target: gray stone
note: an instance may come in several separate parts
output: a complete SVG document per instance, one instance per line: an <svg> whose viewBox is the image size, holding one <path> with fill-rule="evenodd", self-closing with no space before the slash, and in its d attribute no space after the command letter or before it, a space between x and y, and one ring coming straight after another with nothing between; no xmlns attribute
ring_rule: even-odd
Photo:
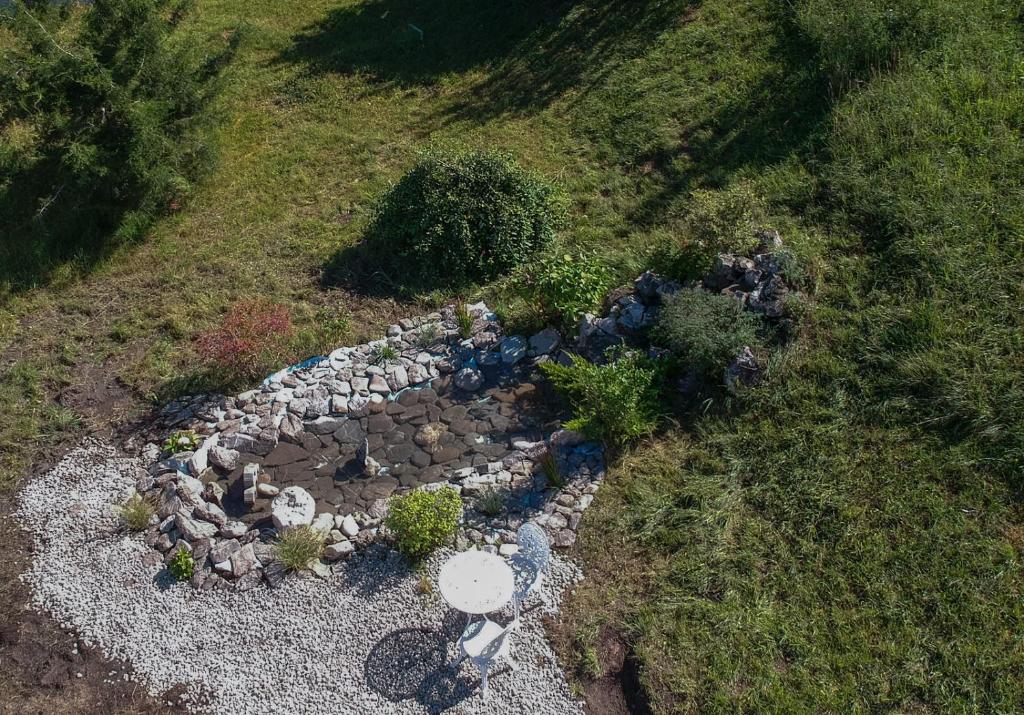
<svg viewBox="0 0 1024 715"><path fill-rule="evenodd" d="M503 339L500 344L500 350L502 361L506 364L512 365L517 363L526 357L527 344L526 340L520 336L508 336Z"/></svg>
<svg viewBox="0 0 1024 715"><path fill-rule="evenodd" d="M355 547L351 541L345 540L339 542L330 544L324 548L324 556L331 560L337 560L348 556L355 552Z"/></svg>
<svg viewBox="0 0 1024 715"><path fill-rule="evenodd" d="M239 452L235 450L229 449L218 445L210 448L209 453L209 460L212 465L217 468L228 472L233 471L237 466L239 458Z"/></svg>
<svg viewBox="0 0 1024 715"><path fill-rule="evenodd" d="M331 433L339 429L346 420L343 418L339 418L324 416L310 422L305 423L305 428L307 432L316 435L323 435Z"/></svg>
<svg viewBox="0 0 1024 715"><path fill-rule="evenodd" d="M478 391L483 386L483 376L479 369L468 367L464 367L455 374L454 383L460 389L470 392Z"/></svg>
<svg viewBox="0 0 1024 715"><path fill-rule="evenodd" d="M241 549L241 544L235 539L221 541L213 545L209 552L209 560L214 564L222 563L228 561L232 555Z"/></svg>
<svg viewBox="0 0 1024 715"><path fill-rule="evenodd" d="M755 357L749 347L744 347L743 352L726 367L724 373L724 382L730 393L736 394L744 388L751 387L759 383L762 377L762 370Z"/></svg>
<svg viewBox="0 0 1024 715"><path fill-rule="evenodd" d="M220 536L231 539L241 538L247 531L247 526L243 523L239 521L229 521L221 527L219 531Z"/></svg>
<svg viewBox="0 0 1024 715"><path fill-rule="evenodd" d="M175 525L184 538L189 541L193 541L204 538L212 537L216 535L218 530L214 524L207 522L194 519L180 509L175 515Z"/></svg>
<svg viewBox="0 0 1024 715"><path fill-rule="evenodd" d="M246 544L230 556L232 575L236 578L243 576L251 571L259 565L252 544Z"/></svg>
<svg viewBox="0 0 1024 715"><path fill-rule="evenodd" d="M534 355L546 355L555 351L561 343L561 337L557 330L549 327L533 335L529 340L530 349Z"/></svg>

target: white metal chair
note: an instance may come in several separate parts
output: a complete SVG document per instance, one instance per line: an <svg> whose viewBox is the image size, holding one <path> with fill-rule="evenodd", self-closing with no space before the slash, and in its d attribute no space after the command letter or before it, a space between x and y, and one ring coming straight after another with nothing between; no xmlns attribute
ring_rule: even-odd
<svg viewBox="0 0 1024 715"><path fill-rule="evenodd" d="M482 675L481 694L485 700L488 694L488 673L493 663L499 658L503 658L512 670L516 666L509 656L511 645L510 635L519 625L518 617L504 627L485 618L483 620L470 623L459 638L458 645L461 655L454 665L458 667L467 657L471 660Z"/></svg>
<svg viewBox="0 0 1024 715"><path fill-rule="evenodd" d="M531 522L527 522L521 525L517 531L517 543L520 553L527 557L537 565L539 570L543 570L550 560L551 550L547 535L542 528Z"/></svg>
<svg viewBox="0 0 1024 715"><path fill-rule="evenodd" d="M509 564L515 576L515 591L513 599L514 616L518 618L521 607L531 593L539 591L543 580L543 573L550 561L551 553L547 536L541 528L529 522L522 525L517 531L518 552L509 558Z"/></svg>

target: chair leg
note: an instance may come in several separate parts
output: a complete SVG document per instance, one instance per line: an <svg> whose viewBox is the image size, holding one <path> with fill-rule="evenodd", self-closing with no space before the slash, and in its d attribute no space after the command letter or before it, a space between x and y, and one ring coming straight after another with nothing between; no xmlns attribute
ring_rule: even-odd
<svg viewBox="0 0 1024 715"><path fill-rule="evenodd" d="M489 661L483 664L480 668L482 674L481 695L482 699L486 701L488 697L488 673L490 664Z"/></svg>

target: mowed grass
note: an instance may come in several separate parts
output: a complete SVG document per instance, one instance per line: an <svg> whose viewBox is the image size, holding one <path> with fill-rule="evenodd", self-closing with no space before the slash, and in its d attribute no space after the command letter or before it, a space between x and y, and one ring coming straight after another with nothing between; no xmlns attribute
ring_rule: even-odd
<svg viewBox="0 0 1024 715"><path fill-rule="evenodd" d="M191 204L159 223L144 242L59 267L50 282L8 294L0 311L0 470L9 483L47 445L96 421L54 401L55 394L101 375L145 403L201 384L190 340L237 298L264 297L290 305L310 352L375 333L392 317L418 308L358 290L323 268L361 236L374 200L431 142L508 149L526 165L562 183L572 202L572 224L559 241L597 249L625 279L685 242L691 230L694 189L759 195L763 221L779 228L804 265L811 297L797 340L775 354L766 384L740 399L718 399L677 415L673 428L619 456L582 530L588 578L569 601L559 633L565 659L585 680L605 669L599 633L621 632L637 660L645 696L656 712L1015 712L1024 711L1020 476L1024 463L1023 262L1024 70L1019 7L1008 1L909 0L905 3L743 0L638 3L536 2L506 6L480 2L345 1L290 4L201 2L188 33L243 33L220 103L220 163Z"/></svg>

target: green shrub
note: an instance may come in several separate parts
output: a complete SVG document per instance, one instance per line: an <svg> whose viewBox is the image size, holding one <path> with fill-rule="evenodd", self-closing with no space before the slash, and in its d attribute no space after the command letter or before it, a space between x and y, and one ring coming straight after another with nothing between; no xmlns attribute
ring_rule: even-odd
<svg viewBox="0 0 1024 715"><path fill-rule="evenodd" d="M574 256L568 253L546 254L522 272L520 282L524 296L538 306L547 318L560 321L565 325L574 325L582 313L590 311L599 306L613 283L613 273L595 252L585 251Z"/></svg>
<svg viewBox="0 0 1024 715"><path fill-rule="evenodd" d="M280 534L274 546L274 552L278 561L289 570L298 571L306 570L309 566L310 562L320 558L324 548L324 535L319 531L307 526L300 526L291 528Z"/></svg>
<svg viewBox="0 0 1024 715"><path fill-rule="evenodd" d="M693 289L684 289L667 298L661 312L656 330L659 342L670 349L688 365L705 377L714 377L720 374L723 368L747 346L754 346L757 342L757 318L744 309L739 301L729 296Z"/></svg>
<svg viewBox="0 0 1024 715"><path fill-rule="evenodd" d="M194 180L211 161L207 106L217 85L210 83L226 55L201 57L202 42L175 42L172 35L186 13L184 3L173 0L97 0L92 3L61 8L45 3L18 4L15 12L0 12L0 31L7 30L0 52L0 238L0 251L15 251L8 260L0 253L0 267L11 269L11 281L19 280L14 270L50 268L55 258L72 257L79 249L91 249L112 235L135 239L156 215L174 209L189 193Z"/></svg>
<svg viewBox="0 0 1024 715"><path fill-rule="evenodd" d="M564 213L552 187L536 176L520 168L509 155L483 152L455 154L425 153L415 167L381 199L367 237L366 245L397 283L414 290L440 285L461 285L468 282L490 280L513 269L551 241Z"/></svg>
<svg viewBox="0 0 1024 715"><path fill-rule="evenodd" d="M162 447L165 452L175 453L196 450L201 442L199 435L193 430L179 430L171 434L165 441Z"/></svg>
<svg viewBox="0 0 1024 715"><path fill-rule="evenodd" d="M640 436L651 433L657 425L661 412L659 392L664 375L663 365L635 352L624 352L607 365L596 365L579 356L572 356L572 363L568 366L553 362L542 364L541 368L557 389L567 397L574 410L574 418L565 424L567 428L581 432L589 438L602 441L611 445L622 445Z"/></svg>
<svg viewBox="0 0 1024 715"><path fill-rule="evenodd" d="M709 260L713 260L715 253L731 251L743 251L752 246L755 240L754 231L763 222L765 214L764 201L749 182L741 181L723 189L713 190L696 190L691 193L685 216L686 224L695 248Z"/></svg>
<svg viewBox="0 0 1024 715"><path fill-rule="evenodd" d="M179 581L185 581L191 578L195 569L195 562L192 552L182 547L174 555L168 565L168 569L174 578Z"/></svg>
<svg viewBox="0 0 1024 715"><path fill-rule="evenodd" d="M392 535L399 551L414 559L424 558L434 550L451 542L458 527L462 509L461 496L453 489L445 487L435 491L416 490L404 495L392 497L389 501L385 525Z"/></svg>
<svg viewBox="0 0 1024 715"><path fill-rule="evenodd" d="M149 525L152 517L156 511L153 502L136 493L124 504L120 507L120 514L122 519L129 530L138 532L146 529Z"/></svg>

